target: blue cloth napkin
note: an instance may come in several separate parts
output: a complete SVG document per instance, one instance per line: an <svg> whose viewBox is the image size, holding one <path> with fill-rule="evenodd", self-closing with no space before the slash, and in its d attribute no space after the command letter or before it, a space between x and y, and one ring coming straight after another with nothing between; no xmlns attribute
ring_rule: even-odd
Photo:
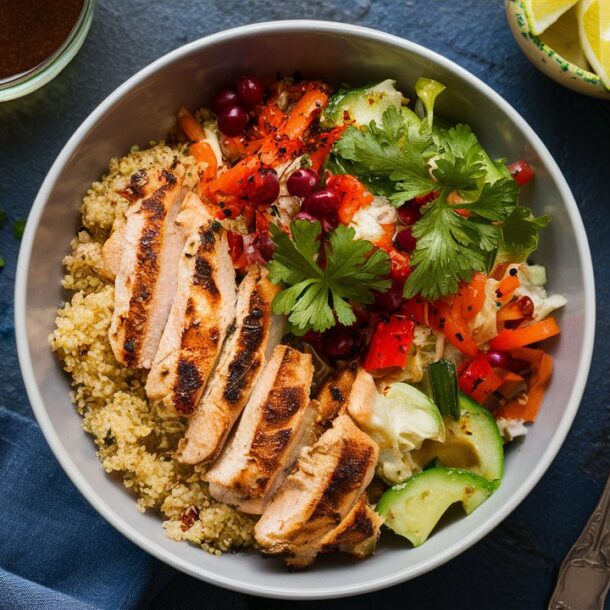
<svg viewBox="0 0 610 610"><path fill-rule="evenodd" d="M126 609L145 605L175 572L158 562L127 540L100 517L71 483L52 454L36 422L21 416L0 405L0 610L63 609Z"/></svg>

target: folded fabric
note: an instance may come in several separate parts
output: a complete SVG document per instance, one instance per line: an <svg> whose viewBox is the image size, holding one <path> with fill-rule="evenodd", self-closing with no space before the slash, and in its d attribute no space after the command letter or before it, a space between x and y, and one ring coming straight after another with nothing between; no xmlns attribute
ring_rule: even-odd
<svg viewBox="0 0 610 610"><path fill-rule="evenodd" d="M52 454L35 422L17 414L0 405L0 610L47 608L57 609L128 608L144 605L176 572L158 562L135 546L104 521L85 500L69 480Z"/></svg>

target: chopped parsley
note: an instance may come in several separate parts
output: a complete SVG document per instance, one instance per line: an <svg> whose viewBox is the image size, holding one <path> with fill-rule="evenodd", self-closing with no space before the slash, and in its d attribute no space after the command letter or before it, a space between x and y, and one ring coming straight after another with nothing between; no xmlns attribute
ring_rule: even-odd
<svg viewBox="0 0 610 610"><path fill-rule="evenodd" d="M386 252L377 248L368 241L355 239L355 230L341 224L329 234L328 241L321 241L321 223L298 220L291 223L292 239L280 229L271 223L270 228L275 246L273 257L268 266L270 281L287 286L273 300L273 313L287 315L293 334L302 335L311 330L322 332L339 323L346 326L352 325L356 320L351 301L370 305L374 300L373 290L384 291L389 289L391 282L387 277L390 269L390 261ZM325 265L320 265L321 246L324 242Z"/></svg>
<svg viewBox="0 0 610 610"><path fill-rule="evenodd" d="M519 189L502 161L492 161L468 125L460 124L444 129L433 123L433 99L443 90L442 86L435 87L429 79L420 79L417 85L420 115L405 107L398 109L391 107L384 112L380 127L374 122L360 128L350 126L334 147L328 167L332 172L354 174L374 193L387 196L396 207L418 196L434 193L434 198L422 208L422 218L413 225L413 234L417 239L417 246L411 258L413 270L405 286L405 297L412 297L418 294L431 301L456 292L461 281L469 281L475 271L489 271L495 262L507 257L512 261L523 260L538 246L538 231L551 221L548 217L534 218L530 209L519 205Z"/></svg>

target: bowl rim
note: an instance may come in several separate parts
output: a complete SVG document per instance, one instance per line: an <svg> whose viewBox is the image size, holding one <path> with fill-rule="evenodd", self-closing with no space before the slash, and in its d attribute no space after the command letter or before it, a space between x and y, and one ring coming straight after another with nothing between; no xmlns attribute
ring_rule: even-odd
<svg viewBox="0 0 610 610"><path fill-rule="evenodd" d="M241 593L285 599L327 599L360 594L388 587L416 577L441 565L467 549L486 535L513 511L535 486L546 471L563 443L578 409L585 388L593 351L595 322L595 298L592 260L584 225L567 182L547 148L529 125L507 101L477 77L451 60L418 44L378 30L343 23L313 20L280 20L242 26L219 32L186 44L162 56L143 68L113 91L97 106L72 135L55 160L40 188L29 214L18 258L15 288L15 324L18 358L28 397L36 418L51 449L69 478L100 515L131 541L158 559L191 576ZM178 556L169 556L166 550L131 526L102 499L80 471L69 453L63 446L52 424L34 375L26 328L26 287L33 241L49 193L62 169L74 150L96 121L129 91L155 71L196 49L204 48L220 41L238 39L245 36L273 34L279 32L318 32L337 35L351 35L407 50L440 65L481 91L521 128L556 183L574 231L580 258L584 289L584 317L583 348L571 393L556 431L538 463L533 467L516 492L491 518L478 524L457 543L435 556L382 577L368 580L352 585L319 587L303 592L284 587L244 584L238 578L208 570Z"/></svg>

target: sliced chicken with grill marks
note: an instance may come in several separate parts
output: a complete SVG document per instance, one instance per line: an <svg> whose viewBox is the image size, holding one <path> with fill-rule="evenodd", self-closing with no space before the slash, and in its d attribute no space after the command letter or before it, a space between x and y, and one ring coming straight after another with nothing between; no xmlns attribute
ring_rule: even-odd
<svg viewBox="0 0 610 610"><path fill-rule="evenodd" d="M194 464L215 460L222 449L228 435L242 411L259 376L265 363L281 340L284 327L284 318L273 314L271 308L272 300L281 288L267 280L267 271L254 264L239 286L234 324L224 344L218 364L191 419L185 436L180 445L179 458L183 463Z"/></svg>
<svg viewBox="0 0 610 610"><path fill-rule="evenodd" d="M313 431L314 408L308 397L313 376L312 356L285 345L278 345L258 380L238 425L220 457L205 475L211 495L219 501L237 506L243 512L260 515L294 463L301 448L310 442Z"/></svg>
<svg viewBox="0 0 610 610"><path fill-rule="evenodd" d="M302 568L310 564L325 547L335 543L332 533L349 514L360 499L373 477L378 455L378 447L372 439L358 428L348 414L342 414L336 418L331 428L324 433L312 447L302 452L295 468L266 509L255 527L255 538L266 553L282 556L290 566Z"/></svg>
<svg viewBox="0 0 610 610"><path fill-rule="evenodd" d="M384 519L372 509L367 500L366 494L362 494L353 508L336 528L330 531L320 542L321 552L331 552L338 551L350 554L360 559L364 558L374 552Z"/></svg>
<svg viewBox="0 0 610 610"><path fill-rule="evenodd" d="M318 437L331 427L335 418L346 410L357 370L358 365L354 362L347 367L336 372L325 380L316 397L317 407L317 413L315 423L316 436Z"/></svg>
<svg viewBox="0 0 610 610"><path fill-rule="evenodd" d="M120 363L137 368L151 368L176 291L178 263L185 239L175 221L187 191L181 186L185 168L179 164L172 172L163 170L161 175L165 183L150 196L140 201L126 212L125 245L118 274L115 280L115 302L109 334L110 343L115 356Z"/></svg>
<svg viewBox="0 0 610 610"><path fill-rule="evenodd" d="M176 222L186 236L186 243L180 257L177 291L146 385L147 396L152 400L162 400L166 406L181 415L190 415L195 409L220 353L224 339L234 316L236 293L235 271L230 257L226 232L210 215L199 198L190 192L185 199Z"/></svg>
<svg viewBox="0 0 610 610"><path fill-rule="evenodd" d="M112 233L102 246L101 264L98 272L106 278L114 281L119 271L122 257L125 247L125 240L126 218L116 220ZM163 186L166 180L162 169L152 171L144 169L140 169L131 176L127 187L119 193L130 201L130 208L134 206L136 202L146 198Z"/></svg>

